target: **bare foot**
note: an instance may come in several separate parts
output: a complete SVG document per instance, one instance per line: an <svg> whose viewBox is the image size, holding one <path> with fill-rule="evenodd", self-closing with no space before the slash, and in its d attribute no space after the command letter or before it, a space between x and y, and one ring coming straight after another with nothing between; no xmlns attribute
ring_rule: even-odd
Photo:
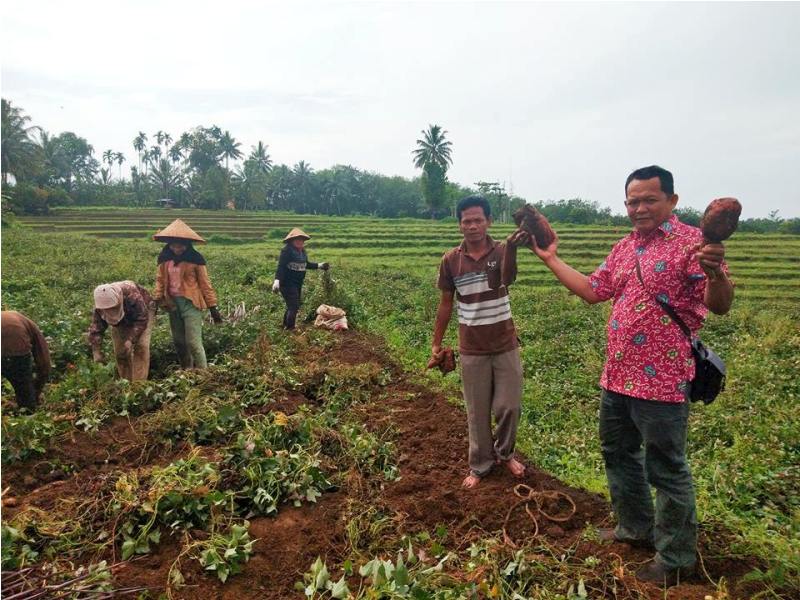
<svg viewBox="0 0 800 600"><path fill-rule="evenodd" d="M505 466L511 473L514 477L518 478L522 478L525 472L526 466L512 457L509 460L505 461Z"/></svg>
<svg viewBox="0 0 800 600"><path fill-rule="evenodd" d="M468 489L472 489L478 486L481 480L481 478L471 473L462 481L462 487Z"/></svg>

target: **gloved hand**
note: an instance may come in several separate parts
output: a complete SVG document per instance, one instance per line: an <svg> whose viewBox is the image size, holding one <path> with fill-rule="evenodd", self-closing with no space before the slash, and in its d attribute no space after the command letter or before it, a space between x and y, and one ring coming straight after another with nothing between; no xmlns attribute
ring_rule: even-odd
<svg viewBox="0 0 800 600"><path fill-rule="evenodd" d="M326 271L330 268L330 266L328 262L323 262L319 264L319 269Z"/></svg>
<svg viewBox="0 0 800 600"><path fill-rule="evenodd" d="M102 352L99 346L96 346L92 347L92 353L93 361L97 363L101 363L104 362L104 357Z"/></svg>
<svg viewBox="0 0 800 600"><path fill-rule="evenodd" d="M280 284L279 280L277 279L275 279L272 286L272 291L273 293L277 293L279 292Z"/></svg>
<svg viewBox="0 0 800 600"><path fill-rule="evenodd" d="M132 354L133 350L133 344L131 340L126 340L124 343L124 351L128 354Z"/></svg>
<svg viewBox="0 0 800 600"><path fill-rule="evenodd" d="M219 324L223 322L223 318L218 309L218 307L214 306L209 308L212 318L215 324Z"/></svg>

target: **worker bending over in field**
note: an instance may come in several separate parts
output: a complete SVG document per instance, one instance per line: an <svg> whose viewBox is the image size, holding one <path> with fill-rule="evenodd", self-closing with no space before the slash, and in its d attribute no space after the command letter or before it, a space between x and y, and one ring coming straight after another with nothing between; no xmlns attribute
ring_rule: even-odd
<svg viewBox="0 0 800 600"><path fill-rule="evenodd" d="M619 522L615 529L600 530L601 539L655 548L655 558L635 574L641 580L671 585L695 570L697 527L694 487L686 456L687 423L689 408L687 394L696 370L689 342L677 324L663 311L656 298L670 304L694 334L700 329L708 310L725 315L732 305L733 286L727 275L722 243L705 243L699 229L681 223L672 212L678 201L671 172L655 165L631 172L625 183L627 212L634 230L618 242L594 273L587 277L569 266L557 254L558 239L545 249L532 245L532 249L565 287L591 304L613 299L613 305L608 323L606 361L601 378L600 438L613 508ZM650 485L657 489L654 511Z"/></svg>
<svg viewBox="0 0 800 600"><path fill-rule="evenodd" d="M17 405L20 410L34 412L43 388L48 378L51 367L49 351L47 342L37 325L23 314L15 311L2 311L0 318L2 332L0 341L2 356L2 375L8 379L14 388ZM37 373L34 379L34 364Z"/></svg>
<svg viewBox="0 0 800 600"><path fill-rule="evenodd" d="M94 291L94 306L93 317L87 337L95 362L104 362L104 357L101 348L102 336L106 329L111 326L111 334L118 373L121 378L131 381L148 379L150 359L150 339L155 316L155 306L148 291L131 280L98 285Z"/></svg>
<svg viewBox="0 0 800 600"><path fill-rule="evenodd" d="M484 197L470 195L459 202L456 211L460 230L464 237L461 244L445 253L440 265L437 285L441 293L433 334L431 351L434 359L442 353L442 342L451 317L455 296L458 302L459 340L462 386L467 412L469 447L469 472L461 485L472 489L498 463L503 463L515 477L524 476L525 466L513 457L520 411L523 377L518 340L511 314L508 287L516 278L516 246L531 242L527 233L517 232L504 244L494 241L487 233L492 222L490 205ZM492 412L497 423L493 440L491 424ZM503 266L503 259L513 262Z"/></svg>
<svg viewBox="0 0 800 600"><path fill-rule="evenodd" d="M154 292L155 301L168 311L172 336L181 367L185 369L208 367L202 337L203 312L207 307L216 325L224 321L217 307L217 297L209 278L205 259L193 246L193 242L205 243L204 239L181 220L176 218L170 225L153 236L154 240L166 243L157 259L156 285Z"/></svg>
<svg viewBox="0 0 800 600"><path fill-rule="evenodd" d="M298 228L293 228L284 239L284 246L280 254L272 289L273 293L280 291L286 306L282 324L284 329L292 331L295 327L297 314L301 303L302 286L304 282L306 269L318 269L327 270L329 266L328 262L317 263L309 261L304 248L305 241L312 238Z"/></svg>

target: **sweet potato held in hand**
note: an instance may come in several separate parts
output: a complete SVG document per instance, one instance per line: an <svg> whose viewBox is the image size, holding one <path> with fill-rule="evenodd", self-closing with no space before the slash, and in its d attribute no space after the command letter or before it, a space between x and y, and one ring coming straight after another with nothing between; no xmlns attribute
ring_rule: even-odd
<svg viewBox="0 0 800 600"><path fill-rule="evenodd" d="M455 354L453 349L449 347L445 347L437 354L430 359L427 365L428 370L437 366L443 375L444 375L456 369Z"/></svg>
<svg viewBox="0 0 800 600"><path fill-rule="evenodd" d="M536 240L536 245L540 248L545 249L551 245L555 239L555 233L542 213L533 206L527 204L514 212L513 219L519 228L533 235Z"/></svg>
<svg viewBox="0 0 800 600"><path fill-rule="evenodd" d="M720 198L712 201L707 208L701 221L700 226L705 240L712 243L719 243L729 238L737 228L742 208L738 200L734 198Z"/></svg>

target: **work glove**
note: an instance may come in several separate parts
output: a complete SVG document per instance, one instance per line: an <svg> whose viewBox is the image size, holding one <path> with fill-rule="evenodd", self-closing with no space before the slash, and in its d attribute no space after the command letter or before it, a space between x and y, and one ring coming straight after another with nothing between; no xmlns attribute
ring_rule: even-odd
<svg viewBox="0 0 800 600"><path fill-rule="evenodd" d="M272 291L273 293L277 293L279 292L280 284L279 280L277 279L275 279L272 286Z"/></svg>
<svg viewBox="0 0 800 600"><path fill-rule="evenodd" d="M319 264L319 269L326 271L330 268L330 266L328 262L323 262Z"/></svg>
<svg viewBox="0 0 800 600"><path fill-rule="evenodd" d="M212 318L215 324L219 324L223 322L223 318L218 309L218 307L214 306L209 308Z"/></svg>

